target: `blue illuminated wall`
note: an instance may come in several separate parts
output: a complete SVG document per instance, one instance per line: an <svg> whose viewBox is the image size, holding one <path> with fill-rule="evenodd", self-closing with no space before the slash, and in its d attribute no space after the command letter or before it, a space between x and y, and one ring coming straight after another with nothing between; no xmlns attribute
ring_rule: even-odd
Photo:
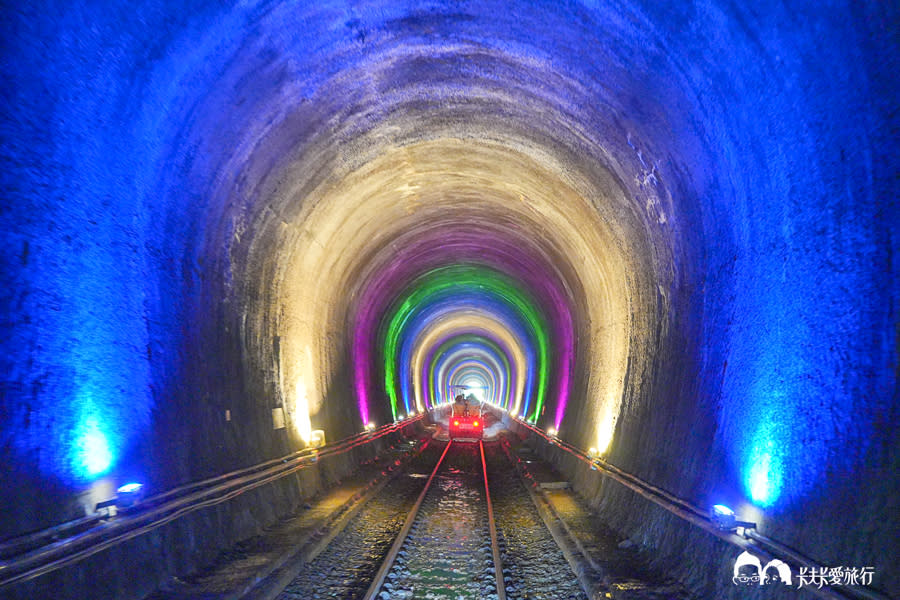
<svg viewBox="0 0 900 600"><path fill-rule="evenodd" d="M885 26L884 15L858 5L847 11L790 10L769 6L772 21L748 36L767 47L766 61L750 48L731 45L727 52L742 76L704 87L709 94L727 96L727 109L709 141L718 149L719 180L736 204L711 210L709 215L729 213L727 230L709 220L707 281L723 288L705 296L707 352L720 353L722 383L718 441L745 498L777 515L831 496L834 484L864 474L882 450L885 420L897 416L896 380L891 365L896 365L896 179L897 160L884 154L897 143L880 123L885 116L883 101L871 99L885 82L881 65L871 64L863 55L870 33L835 24L836 14L852 15L879 29ZM828 28L830 41L823 47L819 28ZM770 25L795 19L793 28ZM714 382L718 363L709 375Z"/></svg>
<svg viewBox="0 0 900 600"><path fill-rule="evenodd" d="M158 45L185 23L162 11L137 12L125 4L94 9L72 6L60 11L46 6L5 6L2 10L3 65L2 207L0 218L4 247L0 304L3 313L2 418L3 505L48 505L3 525L19 531L58 521L54 509L78 517L82 506L66 501L104 477L120 483L131 476L160 483L185 476L186 469L158 450L169 439L187 439L186 429L162 430L154 419L179 397L177 381L183 376L192 278L189 249L197 243L191 210L203 212L202 204L168 206L165 169L179 163L178 153L164 146L172 137L167 120L176 118L177 97L185 93L170 82L192 66L186 55L164 58ZM27 485L37 481L37 492Z"/></svg>
<svg viewBox="0 0 900 600"><path fill-rule="evenodd" d="M118 468L124 456L150 427L153 400L150 383L148 320L155 308L155 292L147 287L148 214L141 201L144 166L137 158L145 144L139 123L122 122L120 113L128 107L114 102L125 65L110 64L65 50L77 43L87 15L22 8L14 12L8 6L3 12L4 70L3 210L0 216L5 241L2 301L4 320L3 361L4 384L4 462L22 463L42 474L72 485L84 485ZM50 45L36 44L24 33L42 31ZM47 55L54 56L54 68L47 68Z"/></svg>

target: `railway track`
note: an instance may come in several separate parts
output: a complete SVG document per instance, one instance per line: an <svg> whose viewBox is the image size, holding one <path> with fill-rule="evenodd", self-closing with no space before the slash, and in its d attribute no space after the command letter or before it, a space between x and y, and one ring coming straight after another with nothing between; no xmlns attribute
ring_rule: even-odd
<svg viewBox="0 0 900 600"><path fill-rule="evenodd" d="M406 522L365 595L364 599L443 598L496 598L506 600L498 542L488 484L483 444L461 444L450 441L417 501L407 516Z"/></svg>
<svg viewBox="0 0 900 600"><path fill-rule="evenodd" d="M451 441L442 447L435 443L410 465L410 470L374 497L319 556L304 566L299 575L276 597L280 600L331 598L377 600L427 599L432 600L521 600L529 598L582 600L586 597L560 549L556 546L509 461L498 446L463 442Z"/></svg>
<svg viewBox="0 0 900 600"><path fill-rule="evenodd" d="M489 453L486 466L490 479L490 486L497 516L497 525L503 550L504 574L507 596L511 600L522 600L526 598L539 598L543 600L587 600L587 595L565 554L545 525L536 505L509 459L498 447L495 452Z"/></svg>
<svg viewBox="0 0 900 600"><path fill-rule="evenodd" d="M274 596L278 600L358 599L364 595L394 541L402 528L407 514L416 501L443 449L432 443L410 463L405 474L397 477L364 505L327 547L302 567L290 583ZM266 593L252 593L249 597L274 598Z"/></svg>

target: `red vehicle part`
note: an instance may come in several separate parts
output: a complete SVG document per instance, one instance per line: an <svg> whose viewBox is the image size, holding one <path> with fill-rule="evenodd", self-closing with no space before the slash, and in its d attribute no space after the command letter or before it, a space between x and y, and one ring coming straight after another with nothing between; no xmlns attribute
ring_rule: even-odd
<svg viewBox="0 0 900 600"><path fill-rule="evenodd" d="M451 439L467 439L480 440L483 436L484 423L481 416L455 416L451 415L449 423L449 435Z"/></svg>

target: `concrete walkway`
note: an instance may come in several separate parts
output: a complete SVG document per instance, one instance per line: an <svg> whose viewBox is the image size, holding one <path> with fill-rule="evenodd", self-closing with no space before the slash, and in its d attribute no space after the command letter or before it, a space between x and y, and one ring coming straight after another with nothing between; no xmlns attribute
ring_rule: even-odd
<svg viewBox="0 0 900 600"><path fill-rule="evenodd" d="M624 600L667 600L692 598L690 593L677 583L667 579L647 567L647 559L630 541L622 539L593 511L554 468L525 445L518 445L516 438L508 437L512 444L510 449L514 459L518 456L520 472L524 475L525 483L530 489L543 519L566 554L574 571L592 592L588 597Z"/></svg>
<svg viewBox="0 0 900 600"><path fill-rule="evenodd" d="M381 455L376 462L366 465L350 477L319 494L304 505L298 513L281 521L262 534L254 537L221 554L215 564L185 579L173 578L166 587L149 596L144 600L238 600L242 598L265 599L277 596L281 589L338 534L345 524L367 500L403 470L403 465L418 451L408 447L388 450Z"/></svg>

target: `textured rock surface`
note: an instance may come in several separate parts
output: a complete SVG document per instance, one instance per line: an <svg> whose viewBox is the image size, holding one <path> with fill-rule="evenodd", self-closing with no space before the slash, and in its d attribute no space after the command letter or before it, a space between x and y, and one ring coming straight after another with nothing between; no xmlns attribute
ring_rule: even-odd
<svg viewBox="0 0 900 600"><path fill-rule="evenodd" d="M898 462L897 341L897 8L891 3L668 3L625 1L606 3L329 3L109 2L89 7L42 3L0 8L3 89L0 122L3 352L0 415L0 538L82 514L83 495L102 478L142 480L156 490L284 454L319 427L333 440L361 429L364 413L383 423L391 412L377 370L378 331L355 344L358 325L385 315L391 294L428 268L476 260L521 279L547 316L553 354L540 426L559 425L564 438L583 447L607 446L610 461L698 504L725 501L750 511L766 531L829 565L877 566L876 583L897 593L899 580L884 561L894 553ZM676 525L629 514L627 497L608 499L640 535L659 538ZM286 411L287 428L273 429L273 408Z"/></svg>

